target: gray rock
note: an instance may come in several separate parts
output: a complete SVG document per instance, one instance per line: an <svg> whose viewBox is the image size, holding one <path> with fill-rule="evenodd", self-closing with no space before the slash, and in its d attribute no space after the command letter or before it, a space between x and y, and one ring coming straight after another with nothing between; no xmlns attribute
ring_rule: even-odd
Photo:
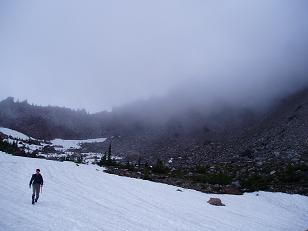
<svg viewBox="0 0 308 231"><path fill-rule="evenodd" d="M210 200L206 202L208 203L215 206L224 206L226 205L222 203L221 200L222 199L216 198L210 198Z"/></svg>

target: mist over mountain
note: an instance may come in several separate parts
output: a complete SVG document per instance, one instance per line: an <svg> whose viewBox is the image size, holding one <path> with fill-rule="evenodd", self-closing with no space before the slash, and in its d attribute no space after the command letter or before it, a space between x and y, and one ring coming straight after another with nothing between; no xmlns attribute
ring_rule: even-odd
<svg viewBox="0 0 308 231"><path fill-rule="evenodd" d="M130 2L112 3L95 0L91 5L77 0L73 5L57 0L49 3L33 1L28 3L18 2L7 3L1 9L2 15L0 46L2 53L0 57L0 98L4 99L11 96L40 105L56 105L55 107L30 105L25 101L17 103L10 98L1 102L0 109L0 125L19 130L34 137L47 139L56 138L85 138L121 136L136 140L137 143L150 143L144 146L150 146L154 141L164 139L180 139L201 140L205 137L222 137L230 133L237 133L259 120L284 98L304 88L308 84L306 59L308 59L308 27L305 1L292 2L284 0L249 2L243 0L236 3L225 1L219 3L206 1L198 2L157 1L149 3L137 0ZM82 110L72 110L58 106L64 106L74 108L84 108L92 114ZM145 137L146 142L139 142L139 138L131 137ZM98 112L105 108L110 112Z"/></svg>
<svg viewBox="0 0 308 231"><path fill-rule="evenodd" d="M37 138L45 139L60 138L72 139L93 138L104 135L108 136L117 135L130 135L143 133L148 130L168 130L172 127L176 127L182 135L192 133L197 133L201 130L208 132L212 130L217 131L227 130L228 127L236 127L249 121L253 121L254 117L260 116L266 110L257 109L251 105L237 104L233 104L229 102L216 100L196 100L196 95L190 95L186 92L178 91L182 93L170 94L164 97L153 98L143 101L139 101L115 108L110 112L101 112L92 114L88 113L84 110L73 110L68 108L53 106L41 106L31 105L26 101L15 101L14 98L10 97L0 102L0 125L15 129Z"/></svg>
<svg viewBox="0 0 308 231"><path fill-rule="evenodd" d="M10 96L40 105L53 105L74 108L84 108L92 113L144 99L165 96L175 91L176 97L165 107L179 109L176 105L180 103L195 105L202 107L212 98L233 103L256 104L263 103L302 85L307 81L308 37L307 11L308 3L304 1L275 0L265 1L201 1L179 2L175 0L146 2L140 0L111 2L95 0L90 4L78 0L73 3L56 0L47 3L30 0L26 2L18 1L5 2L0 9L1 20L0 29L1 34L0 41L0 81L0 100Z"/></svg>
<svg viewBox="0 0 308 231"><path fill-rule="evenodd" d="M277 95L270 100L265 95L259 96L267 99L267 101L251 98L243 98L241 102L226 98L205 98L206 94L214 95L212 92L201 91L199 86L193 84L195 88L186 92L179 90L164 97L159 97L136 102L115 108L110 112L103 112L90 114L83 110L73 110L66 108L50 106L46 107L31 105L25 101L17 103L12 97L0 102L0 126L12 128L36 138L45 139L61 138L68 139L81 139L103 137L111 138L114 145L115 151L123 155L135 155L154 154L163 147L180 146L171 153L179 152L187 147L215 140L226 142L232 138L238 137L246 131L254 126L258 127L267 115L279 108L285 107L284 112L291 111L290 107L301 106L296 102L286 105L284 100L290 97L297 92L307 92L307 88L295 88L284 93L284 97ZM303 101L307 98L304 94ZM203 95L202 101L200 95Z"/></svg>

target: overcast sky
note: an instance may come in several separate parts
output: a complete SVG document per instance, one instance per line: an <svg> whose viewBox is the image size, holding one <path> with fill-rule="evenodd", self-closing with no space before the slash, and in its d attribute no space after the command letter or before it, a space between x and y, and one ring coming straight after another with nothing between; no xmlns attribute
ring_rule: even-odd
<svg viewBox="0 0 308 231"><path fill-rule="evenodd" d="M48 1L34 0L1 0L0 8L0 100L10 96L36 104L65 106L73 108L84 108L90 112L101 111L136 100L165 94L178 86L183 86L188 81L202 82L206 85L224 86L222 91L232 93L237 92L249 92L253 90L278 91L307 83L308 33L308 1L304 0L219 0L184 0L139 0L111 0L107 1L101 0L52 0Z"/></svg>

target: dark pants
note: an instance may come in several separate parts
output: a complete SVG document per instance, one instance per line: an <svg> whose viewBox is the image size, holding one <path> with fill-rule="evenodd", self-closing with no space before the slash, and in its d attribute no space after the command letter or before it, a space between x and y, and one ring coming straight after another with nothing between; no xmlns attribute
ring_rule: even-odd
<svg viewBox="0 0 308 231"><path fill-rule="evenodd" d="M33 184L32 186L33 192L32 196L33 200L35 196L35 200L38 200L40 191L40 184Z"/></svg>

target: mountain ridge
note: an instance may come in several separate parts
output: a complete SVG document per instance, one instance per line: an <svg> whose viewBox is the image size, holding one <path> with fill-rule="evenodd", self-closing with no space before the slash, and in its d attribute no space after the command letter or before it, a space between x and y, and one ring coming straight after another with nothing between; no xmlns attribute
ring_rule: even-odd
<svg viewBox="0 0 308 231"><path fill-rule="evenodd" d="M305 151L308 142L303 138L303 134L307 131L306 126L300 126L307 124L308 112L307 114L308 87L296 93L283 99L279 103L273 104L272 109L258 114L253 112L246 108L236 108L226 106L215 112L206 114L199 109L190 109L178 114L157 122L147 117L148 109L139 113L132 106L130 110L120 109L110 112L103 112L92 114L87 113L83 110L79 110L50 106L46 107L31 105L26 102L16 102L10 97L0 102L0 126L14 129L39 139L52 139L56 138L71 139L84 139L100 137L109 137L109 141L113 143L113 148L117 155L125 153L129 155L143 155L147 154L155 156L155 152L176 152L183 153L184 149L191 147L196 150L196 146L205 147L212 142L229 143L235 147L240 143L245 143L247 147L239 147L239 152L258 144L254 140L270 136L278 142L278 137L286 137L294 131L293 140L299 145L298 139L303 143L301 153ZM291 143L293 138L285 138L286 143ZM280 132L280 136L275 136ZM154 108L150 110L159 110Z"/></svg>

